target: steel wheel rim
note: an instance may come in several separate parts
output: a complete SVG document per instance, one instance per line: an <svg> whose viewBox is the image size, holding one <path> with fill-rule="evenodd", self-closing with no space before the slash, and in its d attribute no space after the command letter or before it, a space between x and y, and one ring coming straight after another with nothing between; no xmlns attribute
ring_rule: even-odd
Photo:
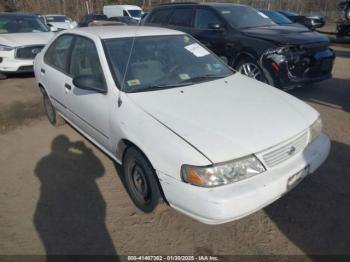
<svg viewBox="0 0 350 262"><path fill-rule="evenodd" d="M133 162L130 169L131 183L131 189L136 197L140 202L145 203L149 202L150 198L150 190L146 177L145 172L141 166L137 163Z"/></svg>
<svg viewBox="0 0 350 262"><path fill-rule="evenodd" d="M238 70L240 73L249 77L257 80L262 81L262 75L261 71L258 66L253 63L245 63L241 65Z"/></svg>

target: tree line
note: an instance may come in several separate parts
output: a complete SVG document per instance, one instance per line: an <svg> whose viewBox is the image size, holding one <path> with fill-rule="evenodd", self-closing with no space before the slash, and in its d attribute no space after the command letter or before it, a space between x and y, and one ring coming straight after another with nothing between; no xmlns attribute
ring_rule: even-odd
<svg viewBox="0 0 350 262"><path fill-rule="evenodd" d="M0 0L0 11L16 11L33 12L43 14L65 14L75 19L79 19L89 11L97 13L102 11L103 6L109 4L129 4L141 6L146 11L150 10L155 6L162 3L173 2L181 2L178 0ZM304 14L321 14L330 18L334 18L339 15L336 9L337 4L340 0L226 0L218 2L228 2L246 4L254 7L261 8L282 9L295 11ZM205 2L213 2L210 0L202 0Z"/></svg>

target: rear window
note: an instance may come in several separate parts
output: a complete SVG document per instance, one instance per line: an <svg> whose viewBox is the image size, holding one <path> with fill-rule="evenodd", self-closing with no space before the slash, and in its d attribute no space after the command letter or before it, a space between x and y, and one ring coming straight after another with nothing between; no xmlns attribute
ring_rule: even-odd
<svg viewBox="0 0 350 262"><path fill-rule="evenodd" d="M170 19L169 24L170 25L186 27L191 27L193 23L194 13L194 9L188 9L183 8L179 9L175 9L175 10Z"/></svg>
<svg viewBox="0 0 350 262"><path fill-rule="evenodd" d="M162 24L166 23L167 19L171 13L172 10L170 9L164 9L156 11L155 11L151 17L149 21L149 23L154 24Z"/></svg>

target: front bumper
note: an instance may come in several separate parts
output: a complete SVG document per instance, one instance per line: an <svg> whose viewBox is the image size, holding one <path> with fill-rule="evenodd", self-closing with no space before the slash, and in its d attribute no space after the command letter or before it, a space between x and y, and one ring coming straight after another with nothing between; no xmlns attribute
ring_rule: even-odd
<svg viewBox="0 0 350 262"><path fill-rule="evenodd" d="M335 57L335 53L332 49L328 48L324 50L312 50L312 48L300 51L284 56L275 54L263 55L261 59L261 65L269 81L275 86L284 89L292 88L304 85L310 83L317 82L332 78L332 73Z"/></svg>
<svg viewBox="0 0 350 262"><path fill-rule="evenodd" d="M252 178L228 185L214 188L203 188L190 185L172 178L159 172L158 173L165 196L170 206L183 213L197 220L206 224L220 224L239 219L259 210L273 202L285 194L292 188L288 184L292 176L307 168L308 172L302 175L297 183L309 174L314 172L326 159L330 150L330 139L323 133L319 137L302 152L294 156L287 161L275 167L269 169L265 172Z"/></svg>
<svg viewBox="0 0 350 262"><path fill-rule="evenodd" d="M33 71L33 61L35 60L27 59L23 59L5 58L5 56L2 60L2 61L0 64L0 72L5 73L32 73Z"/></svg>

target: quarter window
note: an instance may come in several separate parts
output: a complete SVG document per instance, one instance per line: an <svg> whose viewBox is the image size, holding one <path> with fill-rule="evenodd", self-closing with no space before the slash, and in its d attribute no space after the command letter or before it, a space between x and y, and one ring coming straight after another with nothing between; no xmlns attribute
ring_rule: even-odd
<svg viewBox="0 0 350 262"><path fill-rule="evenodd" d="M97 50L93 41L86 38L81 37L77 37L74 47L72 51L71 59L70 72L73 78L77 76L81 76L83 75L96 77L97 80L103 82L103 72L100 64Z"/></svg>
<svg viewBox="0 0 350 262"><path fill-rule="evenodd" d="M220 20L218 18L212 11L204 9L197 9L196 16L195 24L195 28L198 29L204 30L209 29L209 25L212 24L221 24Z"/></svg>
<svg viewBox="0 0 350 262"><path fill-rule="evenodd" d="M172 25L186 27L191 27L194 15L194 10L192 9L186 9L182 8L180 9L176 9L172 15L170 19L169 24Z"/></svg>
<svg viewBox="0 0 350 262"><path fill-rule="evenodd" d="M45 63L54 67L59 70L64 72L67 73L67 64L69 57L69 53L71 45L73 40L73 36L71 35L64 35L62 36L61 36L52 43L45 54L44 59Z"/></svg>

